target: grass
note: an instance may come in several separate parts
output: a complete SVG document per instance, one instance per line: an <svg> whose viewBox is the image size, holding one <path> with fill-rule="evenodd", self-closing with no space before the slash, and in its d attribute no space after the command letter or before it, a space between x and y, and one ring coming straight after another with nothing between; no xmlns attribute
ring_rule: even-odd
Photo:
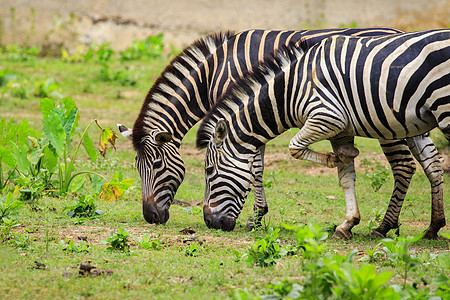
<svg viewBox="0 0 450 300"><path fill-rule="evenodd" d="M170 218L167 224L158 226L147 224L142 217L139 175L133 166L134 156L131 143L120 137L117 143L117 150L106 159L94 164L82 158L77 168L98 171L110 178L117 171L122 171L124 178L134 178L134 184L121 200L116 202L96 202L97 208L105 212L104 216L78 224L66 214L65 207L73 205L76 201L70 196L59 198L48 197L26 204L18 221L21 225L12 229L13 233L31 236L31 249L17 248L7 241L0 243L0 294L9 298L40 298L109 299L147 297L162 299L186 298L191 299L221 299L229 297L238 289L246 289L257 294L269 283L287 279L297 281L302 279L302 258L297 256L284 257L275 266L267 268L256 267L241 261L236 262L232 249L243 253L256 238L265 236L267 227L280 228L281 243L294 243L294 235L281 227L282 223L294 224L315 223L323 227L338 225L345 217L344 197L337 180L336 171L297 161L289 157L287 145L297 130L291 130L268 144L266 151L266 168L264 179L269 186L265 188L270 210L263 222L264 229L247 233L244 228L247 219L252 213L253 194L249 198L233 232L209 230L204 223L201 209L173 205L170 210ZM115 127L117 121L130 127L136 118L146 93L168 61L164 59L126 63L113 62L110 68L129 69L138 80L134 87L124 87L117 83L97 80L100 66L93 62L76 64L66 63L54 58L38 58L24 62L12 62L0 58L0 70L9 69L31 82L52 77L59 86L62 94L73 98L80 109L82 128L95 117L103 127ZM357 191L362 219L360 224L353 229L355 236L351 241L328 240L328 252L345 254L355 249L362 253L376 246L379 241L368 238L371 223L386 210L393 184L392 174L378 192L373 191L359 164L362 158L379 159L383 155L376 140L357 138L356 145L362 151L357 160ZM428 226L430 219L430 186L422 170L418 170L412 181L402 212L400 232L402 236L419 234ZM187 202L202 202L204 189L203 168L204 152L194 149L196 126L184 139L181 151L186 167L186 177L175 198ZM0 96L0 116L19 120L28 119L33 128L41 130L39 103L40 99L31 95L28 99L20 99L3 92ZM163 250L147 250L140 248L135 240L131 237L131 254L106 251L107 246L98 242L120 228L126 228L130 234L141 237L145 234L162 242ZM78 242L78 237L86 237L90 248L89 253L71 253L63 250L58 241L68 239ZM441 253L448 252L448 244L445 240L419 242L412 247L419 252ZM113 274L94 277L79 277L77 268L83 261L89 261L102 270L111 270ZM422 276L429 279L436 275L434 264L424 265L410 277L418 281ZM391 282L402 282L401 275L384 260L374 262L378 270L395 272ZM449 177L446 173L444 189L445 211L450 212ZM186 256L184 251L193 243L198 245L198 257ZM316 150L330 151L329 142L323 142L314 146ZM192 236L179 232L188 226L196 233ZM46 269L35 269L36 261L46 264ZM450 230L447 225L440 233L450 235Z"/></svg>

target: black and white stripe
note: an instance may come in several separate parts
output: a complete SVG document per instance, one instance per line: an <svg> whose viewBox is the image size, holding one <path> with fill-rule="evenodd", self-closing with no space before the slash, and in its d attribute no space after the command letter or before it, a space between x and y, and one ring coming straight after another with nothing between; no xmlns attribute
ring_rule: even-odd
<svg viewBox="0 0 450 300"><path fill-rule="evenodd" d="M256 159L260 147L289 128L298 126L301 130L291 141L289 148L292 156L338 168L340 183L344 189L347 205L346 221L338 227L336 233L351 238L351 228L358 223L360 218L354 188L355 176L353 158L359 153L353 146L354 135L382 139L383 151L393 153L387 156L396 176L396 185L387 214L377 233L383 235L394 226L398 226L398 216L404 196L414 170L414 165L403 141L388 141L406 138L410 149L422 165L432 185L432 219L426 237L435 238L439 229L444 225L442 173L438 154L426 133L438 126L450 140L450 30L436 30L374 38L363 38L340 36L333 36L314 46L304 42L298 47L287 47L282 55L267 58L258 70L238 81L212 109L198 131L197 146L209 148L207 158L215 157L206 163L206 168L215 169L214 175L206 176L207 194L205 209L213 227L224 228L221 224L231 225L239 213L254 176L245 166L246 161ZM330 139L335 153L326 154L317 153L308 149L308 145L324 139ZM213 138L221 127L230 133L221 139ZM218 181L223 192L216 193ZM227 190L226 186L234 187Z"/></svg>

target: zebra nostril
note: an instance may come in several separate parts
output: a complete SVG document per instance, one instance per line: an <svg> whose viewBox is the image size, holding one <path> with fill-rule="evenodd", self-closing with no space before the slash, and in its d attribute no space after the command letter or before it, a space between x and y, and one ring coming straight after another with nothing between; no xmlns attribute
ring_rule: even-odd
<svg viewBox="0 0 450 300"><path fill-rule="evenodd" d="M143 203L143 214L144 218L148 223L153 224L157 224L161 223L160 217L156 208L152 204L147 201Z"/></svg>
<svg viewBox="0 0 450 300"><path fill-rule="evenodd" d="M232 231L235 227L236 223L236 219L226 216L222 216L220 220L220 228L224 231Z"/></svg>
<svg viewBox="0 0 450 300"><path fill-rule="evenodd" d="M213 223L213 216L209 214L205 214L204 216L204 220L207 227L210 228L214 228L213 225L214 221Z"/></svg>

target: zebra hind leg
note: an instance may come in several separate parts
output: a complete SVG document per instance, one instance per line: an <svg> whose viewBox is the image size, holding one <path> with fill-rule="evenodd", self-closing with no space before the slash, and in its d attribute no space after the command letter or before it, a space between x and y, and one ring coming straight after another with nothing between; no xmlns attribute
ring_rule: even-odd
<svg viewBox="0 0 450 300"><path fill-rule="evenodd" d="M385 155L391 167L394 178L394 189L385 215L379 227L373 230L370 235L373 238L384 238L389 231L393 229L399 228L399 217L406 194L410 184L411 179L414 174L416 169L415 164L405 140L379 140L380 144Z"/></svg>
<svg viewBox="0 0 450 300"><path fill-rule="evenodd" d="M246 231L252 231L253 229L260 228L262 225L261 221L262 221L263 216L267 214L268 210L268 205L267 205L265 193L262 178L262 176L259 181L258 178L256 178L254 186L255 201L254 206L254 215L249 218L245 227Z"/></svg>
<svg viewBox="0 0 450 300"><path fill-rule="evenodd" d="M256 156L253 164L253 168L255 171L254 194L255 194L254 209L254 215L249 218L245 227L246 231L251 231L256 228L260 228L262 226L261 222L263 217L268 211L268 207L266 199L263 180L264 158L264 153L265 147L260 148L260 155Z"/></svg>
<svg viewBox="0 0 450 300"><path fill-rule="evenodd" d="M346 204L346 214L344 222L337 227L333 236L333 238L337 238L341 239L344 238L349 239L353 237L352 228L360 222L360 215L356 196L355 185L356 177L353 157L354 159L360 152L353 146L354 142L354 137L348 137L342 140L330 140L334 151L341 162L338 165L338 170L339 184L343 190Z"/></svg>
<svg viewBox="0 0 450 300"><path fill-rule="evenodd" d="M441 161L442 157L437 150L434 145L428 134L423 134L425 135L408 138L407 141L409 147L414 156L421 165L431 185L431 196L432 200L431 215L431 220L430 225L424 236L425 239L438 239L438 231L446 224L444 211L443 192L443 171Z"/></svg>

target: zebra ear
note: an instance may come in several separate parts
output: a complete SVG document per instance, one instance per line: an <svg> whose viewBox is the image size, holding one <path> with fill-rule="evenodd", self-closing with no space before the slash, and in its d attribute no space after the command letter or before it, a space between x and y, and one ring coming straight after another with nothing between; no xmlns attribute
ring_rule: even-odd
<svg viewBox="0 0 450 300"><path fill-rule="evenodd" d="M162 145L166 143L171 141L172 139L172 135L170 133L166 132L158 132L155 136L155 140L157 144Z"/></svg>
<svg viewBox="0 0 450 300"><path fill-rule="evenodd" d="M119 123L117 123L117 126L120 133L127 139L131 140L132 138L132 129L128 128L125 126Z"/></svg>
<svg viewBox="0 0 450 300"><path fill-rule="evenodd" d="M224 119L220 119L217 123L215 128L214 139L213 139L215 144L218 146L220 145L227 134L228 130L227 125Z"/></svg>

